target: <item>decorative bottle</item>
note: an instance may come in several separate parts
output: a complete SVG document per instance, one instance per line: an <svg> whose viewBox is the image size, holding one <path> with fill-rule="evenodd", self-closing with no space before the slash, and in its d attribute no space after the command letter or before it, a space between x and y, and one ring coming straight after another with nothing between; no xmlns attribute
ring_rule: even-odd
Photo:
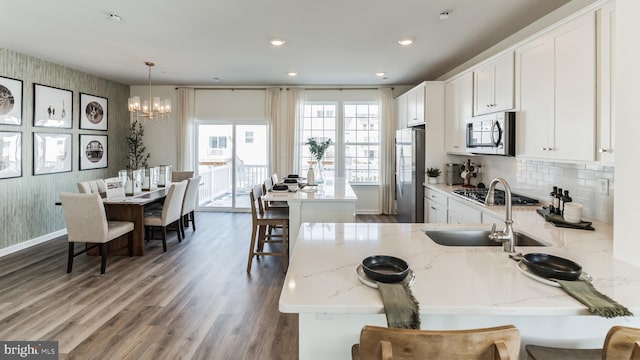
<svg viewBox="0 0 640 360"><path fill-rule="evenodd" d="M314 167L310 166L307 173L307 184L310 185L315 185L314 172L313 168Z"/></svg>
<svg viewBox="0 0 640 360"><path fill-rule="evenodd" d="M562 188L558 188L558 190L555 196L554 202L555 210L555 214L558 215L562 215L562 209L561 204L562 192L563 192Z"/></svg>
<svg viewBox="0 0 640 360"><path fill-rule="evenodd" d="M555 202L557 190L557 186L554 186L552 192L550 192L549 207L549 214L555 214Z"/></svg>

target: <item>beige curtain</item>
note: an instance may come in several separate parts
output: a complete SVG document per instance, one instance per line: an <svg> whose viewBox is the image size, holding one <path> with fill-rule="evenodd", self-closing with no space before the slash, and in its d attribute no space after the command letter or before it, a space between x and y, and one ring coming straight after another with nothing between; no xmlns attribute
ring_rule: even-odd
<svg viewBox="0 0 640 360"><path fill-rule="evenodd" d="M195 97L195 92L194 88L178 88L178 99L177 120L179 125L178 128L178 170L194 170L195 164L194 150L195 144L194 139L195 127L194 129Z"/></svg>
<svg viewBox="0 0 640 360"><path fill-rule="evenodd" d="M269 145L268 153L269 155L269 175L275 173L273 172L279 173L277 170L282 168L279 155L281 151L277 145L280 142L277 136L281 130L282 125L281 112L281 92L280 88L268 88L266 91L266 112L268 124L267 136Z"/></svg>
<svg viewBox="0 0 640 360"><path fill-rule="evenodd" d="M273 129L275 136L275 145L274 143L275 154L274 171L282 176L298 172L300 141L300 124L304 100L304 89L298 88L288 88L287 95L285 101L286 105L284 110L281 114L281 120Z"/></svg>
<svg viewBox="0 0 640 360"><path fill-rule="evenodd" d="M380 159L381 165L381 209L383 214L396 214L395 187L395 131L397 127L395 119L395 102L393 98L391 88L379 88L378 92L380 109L381 137L381 155Z"/></svg>

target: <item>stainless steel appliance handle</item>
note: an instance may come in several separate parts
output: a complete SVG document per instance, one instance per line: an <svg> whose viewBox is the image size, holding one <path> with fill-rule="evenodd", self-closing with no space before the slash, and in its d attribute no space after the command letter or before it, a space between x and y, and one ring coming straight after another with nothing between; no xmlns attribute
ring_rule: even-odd
<svg viewBox="0 0 640 360"><path fill-rule="evenodd" d="M500 126L498 121L494 121L491 128L490 132L491 134L491 138L493 145L497 147L500 143L502 135L502 130ZM496 137L496 132L497 134L497 140Z"/></svg>

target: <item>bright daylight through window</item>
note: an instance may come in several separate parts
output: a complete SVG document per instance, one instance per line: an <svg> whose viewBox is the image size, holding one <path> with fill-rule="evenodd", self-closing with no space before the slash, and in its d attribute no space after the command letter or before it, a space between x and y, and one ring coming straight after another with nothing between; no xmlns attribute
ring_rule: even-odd
<svg viewBox="0 0 640 360"><path fill-rule="evenodd" d="M351 183L360 183L375 184L379 183L380 175L379 155L380 147L379 107L377 102L334 102L305 102L301 130L301 171L303 175L316 161L312 156L306 143L310 137L320 142L331 138L332 142L321 161L327 178L336 177L344 177Z"/></svg>

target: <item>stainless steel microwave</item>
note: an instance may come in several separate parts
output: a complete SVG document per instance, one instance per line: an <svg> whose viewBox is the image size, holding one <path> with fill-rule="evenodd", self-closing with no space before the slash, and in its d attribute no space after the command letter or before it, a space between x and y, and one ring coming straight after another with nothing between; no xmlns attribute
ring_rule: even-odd
<svg viewBox="0 0 640 360"><path fill-rule="evenodd" d="M515 156L515 136L516 138L515 124L516 112L500 112L474 117L467 120L466 127L466 151L470 153L509 156Z"/></svg>

